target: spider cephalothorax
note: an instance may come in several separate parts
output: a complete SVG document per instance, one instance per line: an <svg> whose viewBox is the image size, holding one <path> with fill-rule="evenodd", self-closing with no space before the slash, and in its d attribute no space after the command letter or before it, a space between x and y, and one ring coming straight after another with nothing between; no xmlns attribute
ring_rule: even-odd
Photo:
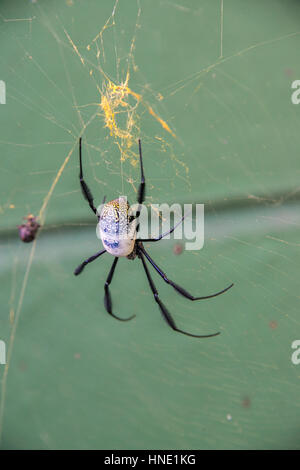
<svg viewBox="0 0 300 470"><path fill-rule="evenodd" d="M105 307L108 313L118 320L125 321L132 319L135 315L125 319L116 316L112 311L112 303L109 288L111 282L114 274L115 268L120 257L125 257L132 260L138 257L141 261L148 280L149 285L153 295L167 324L174 330L189 336L200 338L212 337L218 335L218 333L207 335L194 335L178 328L175 323L170 313L160 299L159 295L149 271L146 263L146 259L166 283L173 287L178 293L192 301L211 298L219 295L225 292L233 286L233 284L218 292L207 296L195 297L177 284L170 280L165 273L161 270L150 256L143 246L143 242L155 242L160 240L168 234L173 232L177 225L172 227L172 229L156 238L144 239L137 239L138 221L140 213L140 206L144 202L145 192L145 180L143 166L141 146L141 142L139 139L139 149L141 172L141 180L138 192L138 208L135 215L130 215L130 208L126 197L122 197L113 200L107 203L103 202L100 214L98 212L94 204L94 200L92 194L83 177L82 162L81 137L79 143L79 157L80 169L79 178L83 194L93 212L97 216L100 235L104 248L103 249L81 263L73 273L77 276L82 272L86 265L90 263L105 253L109 253L115 257L110 271L104 286L105 295L104 300Z"/></svg>

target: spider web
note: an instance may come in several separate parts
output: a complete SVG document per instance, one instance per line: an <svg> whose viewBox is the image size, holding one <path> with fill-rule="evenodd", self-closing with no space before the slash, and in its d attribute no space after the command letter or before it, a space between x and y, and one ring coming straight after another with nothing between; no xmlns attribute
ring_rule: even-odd
<svg viewBox="0 0 300 470"><path fill-rule="evenodd" d="M12 373L12 394L19 383L13 372L23 367L13 362L15 348L19 359L26 345L20 337L21 324L35 325L37 310L30 311L30 296L43 300L34 289L39 273L37 264L47 267L46 249L54 260L48 269L53 281L72 285L71 266L95 248L94 224L80 195L78 180L78 139L82 135L86 178L97 202L106 194L109 200L127 193L130 202L135 200L139 179L137 139L142 139L147 179L147 203L206 203L205 250L171 258L174 242L164 242L151 253L176 281L180 271L182 283L195 293L201 280L204 289L215 291L232 281L239 283L235 297L205 305L205 318L193 320L195 306L184 304L162 286L160 291L180 324L192 331L202 326L205 332L218 331L222 312L222 332L228 341L223 346L225 361L216 362L237 385L235 389L228 381L224 407L214 411L212 422L216 424L219 443L232 415L238 429L247 429L244 440L231 430L235 446L243 446L248 439L259 443L261 433L255 430L263 402L258 400L255 417L240 415L240 409L261 392L253 384L277 370L275 381L280 398L287 391L296 395L295 370L290 371L289 348L299 326L297 304L298 228L300 221L297 208L299 196L298 132L299 114L290 101L290 83L300 75L297 57L300 33L291 11L298 8L287 1L285 11L278 1L273 4L274 25L269 25L266 2L253 2L252 11L234 1L186 1L181 4L167 1L145 2L107 1L104 6L90 0L88 9L73 0L64 2L31 1L24 9L19 2L3 2L0 9L2 43L1 72L7 88L7 104L0 107L4 126L0 137L2 182L0 205L3 285L8 285L3 291L0 337L7 343L7 365L1 370L0 433L4 433L5 416L12 412L8 390L9 378ZM155 313L144 325L158 337L146 339L143 348L137 339L127 338L129 351L138 353L138 362L149 359L154 347L161 353L174 352L171 343L162 344L166 333ZM15 242L15 227L28 212L37 215L42 226L38 238L29 247ZM153 305L146 285L138 292L124 286L127 270L121 267L118 288L127 305L132 301L137 314L139 304ZM208 358L212 357L215 345L205 345L207 365L201 362L204 375L215 388L215 407L222 385L210 374ZM152 375L150 362L143 384L134 383L144 397L143 405L153 411L153 399L145 385ZM181 436L184 416L170 421L185 444L190 446L195 434ZM52 434L41 432L40 439L46 447L56 447ZM211 427L203 446L212 447L214 428L206 414ZM71 240L82 233L85 246L78 248ZM175 358L166 363L171 370L180 372ZM248 336L258 338L245 350L243 343ZM139 280L134 267L127 269L135 283ZM276 406L277 397L273 396L265 416ZM265 440L265 445L277 445L275 435ZM81 285L82 291L90 290L90 282L86 278ZM123 341L117 335L112 342L117 349ZM256 296L254 303L249 304L249 288ZM176 379L165 370L165 381ZM232 392L236 396L233 405L227 397ZM272 345L277 347L276 358L272 357ZM196 378L197 362L190 369ZM248 15L255 15L252 28ZM60 293L64 303L69 295ZM22 317L25 306L27 318Z"/></svg>

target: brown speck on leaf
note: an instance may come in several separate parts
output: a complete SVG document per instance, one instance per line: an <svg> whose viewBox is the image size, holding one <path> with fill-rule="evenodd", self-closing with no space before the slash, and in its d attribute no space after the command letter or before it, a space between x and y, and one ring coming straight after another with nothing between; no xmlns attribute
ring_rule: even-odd
<svg viewBox="0 0 300 470"><path fill-rule="evenodd" d="M81 356L80 353L75 353L74 355L74 359L80 359Z"/></svg>
<svg viewBox="0 0 300 470"><path fill-rule="evenodd" d="M269 322L269 327L272 329L276 329L278 325L278 323L274 320Z"/></svg>
<svg viewBox="0 0 300 470"><path fill-rule="evenodd" d="M180 244L178 243L174 245L173 249L173 253L176 255L180 255L183 251L183 246Z"/></svg>
<svg viewBox="0 0 300 470"><path fill-rule="evenodd" d="M286 68L284 71L285 75L288 77L292 77L294 73L294 70L290 68Z"/></svg>
<svg viewBox="0 0 300 470"><path fill-rule="evenodd" d="M242 400L242 404L243 408L249 408L251 405L251 401L249 397L244 397Z"/></svg>
<svg viewBox="0 0 300 470"><path fill-rule="evenodd" d="M27 365L24 361L20 361L18 365L19 370L23 372L27 370Z"/></svg>

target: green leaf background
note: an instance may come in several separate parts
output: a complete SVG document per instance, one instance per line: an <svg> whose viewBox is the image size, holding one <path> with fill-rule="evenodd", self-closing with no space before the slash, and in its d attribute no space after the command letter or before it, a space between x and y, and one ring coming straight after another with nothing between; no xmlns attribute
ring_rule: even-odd
<svg viewBox="0 0 300 470"><path fill-rule="evenodd" d="M1 183L0 188L0 339L6 343L6 365L0 365L0 429L2 449L280 449L300 448L299 367L291 362L292 342L300 338L299 303L299 143L300 107L291 103L292 82L300 78L300 5L295 1L182 0L122 1L12 1L0 3L0 79L6 83L6 104L0 104ZM147 203L205 203L205 244L203 250L174 254L175 239L149 246L149 253L171 278L196 295L206 295L234 282L236 286L222 297L196 303L181 298L153 272L153 277L163 300L182 329L201 334L222 331L217 338L197 340L175 333L165 324L154 301L139 261L120 260L111 289L115 311L121 316L137 315L128 323L117 322L106 313L103 304L103 286L113 258L107 255L92 264L76 279L72 271L82 260L101 249L95 234L95 220L81 194L78 179L78 137L83 134L86 175L97 203L125 193L134 202L139 178L135 157L121 161L116 139L107 131L99 105L105 72L117 85L125 81L127 66L130 70L129 88L144 98L133 114L142 142L147 183ZM35 243L22 244L16 227L29 212L40 216L42 227ZM149 106L173 131L172 137L149 112ZM123 115L136 104L133 95ZM137 153L135 139L131 151Z"/></svg>

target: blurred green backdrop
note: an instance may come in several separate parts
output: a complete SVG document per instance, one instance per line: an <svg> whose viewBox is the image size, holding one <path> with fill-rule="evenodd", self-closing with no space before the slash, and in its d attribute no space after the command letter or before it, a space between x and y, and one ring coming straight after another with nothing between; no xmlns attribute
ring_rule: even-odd
<svg viewBox="0 0 300 470"><path fill-rule="evenodd" d="M299 303L299 143L300 106L291 103L292 82L300 77L300 4L296 1L183 0L121 1L108 0L12 1L0 2L1 78L6 84L6 104L1 104L0 266L1 282L0 339L7 344L7 365L0 365L0 427L2 448L75 449L199 449L300 448L299 367L291 362L292 342L300 338ZM165 240L148 248L151 255L171 278L195 294L204 295L221 289L233 280L235 287L223 296L196 304L180 297L153 272L162 299L172 313L179 327L202 335L221 330L217 338L197 340L174 333L164 322L153 299L139 261L120 261L111 290L116 311L121 317L136 314L135 320L124 324L116 321L103 310L103 287L112 259L107 255L90 265L80 277L73 277L73 270L82 260L99 250L94 218L81 194L78 181L78 137L83 134L86 175L98 204L106 193L108 200L126 193L131 202L135 199L140 170L136 164L136 137L142 137L147 180L147 203L205 203L205 244L203 250L174 254L175 240ZM36 242L27 246L19 240L16 227L29 212L40 216L42 227ZM100 106L103 96L113 98L119 96L117 131L131 130L130 139L120 139L105 126L105 108Z"/></svg>

